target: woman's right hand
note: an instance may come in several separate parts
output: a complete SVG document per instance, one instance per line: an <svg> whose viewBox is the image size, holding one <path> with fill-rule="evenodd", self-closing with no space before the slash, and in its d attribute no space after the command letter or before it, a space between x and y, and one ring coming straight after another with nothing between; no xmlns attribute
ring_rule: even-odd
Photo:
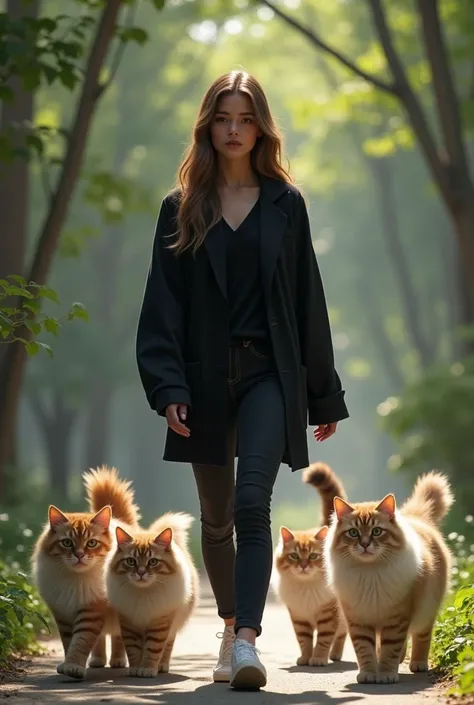
<svg viewBox="0 0 474 705"><path fill-rule="evenodd" d="M166 409L166 416L168 427L178 434L184 437L190 437L190 429L182 422L186 421L188 408L186 404L169 404Z"/></svg>

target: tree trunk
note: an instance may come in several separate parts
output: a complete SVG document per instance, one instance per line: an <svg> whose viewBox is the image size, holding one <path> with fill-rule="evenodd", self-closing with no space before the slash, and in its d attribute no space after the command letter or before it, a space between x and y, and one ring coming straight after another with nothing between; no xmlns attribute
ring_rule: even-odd
<svg viewBox="0 0 474 705"><path fill-rule="evenodd" d="M109 462L110 430L111 425L110 422L113 396L115 391L109 383L104 381L102 384L97 383L93 393L88 401L88 405L85 435L85 467L89 468L93 468Z"/></svg>
<svg viewBox="0 0 474 705"><path fill-rule="evenodd" d="M39 237L33 262L28 279L43 285L46 281L67 215L69 206L80 171L95 108L101 93L98 81L103 68L109 45L115 31L118 13L121 4L120 0L108 0L104 7L90 53L81 95L78 103L67 152L55 191ZM0 476L13 446L13 436L16 424L20 396L25 368L26 356L22 344L14 344L8 346L0 380L0 396L2 403L0 410Z"/></svg>

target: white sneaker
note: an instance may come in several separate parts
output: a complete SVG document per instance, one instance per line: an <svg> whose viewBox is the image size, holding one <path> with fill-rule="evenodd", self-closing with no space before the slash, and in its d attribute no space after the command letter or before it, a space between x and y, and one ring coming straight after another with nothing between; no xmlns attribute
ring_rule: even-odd
<svg viewBox="0 0 474 705"><path fill-rule="evenodd" d="M256 690L266 685L267 679L266 670L258 656L259 652L255 646L242 639L235 639L234 646L232 652L232 664L231 687L238 689L243 689Z"/></svg>
<svg viewBox="0 0 474 705"><path fill-rule="evenodd" d="M214 682L229 682L230 680L232 667L231 664L231 659L232 649L235 639L234 626L226 626L223 632L217 634L218 638L222 639L218 660L217 664L213 671L213 678Z"/></svg>

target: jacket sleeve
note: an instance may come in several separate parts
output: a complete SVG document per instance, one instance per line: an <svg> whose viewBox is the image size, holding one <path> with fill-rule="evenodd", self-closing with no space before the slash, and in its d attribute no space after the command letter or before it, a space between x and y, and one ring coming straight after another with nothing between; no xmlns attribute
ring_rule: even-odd
<svg viewBox="0 0 474 705"><path fill-rule="evenodd" d="M161 415L165 415L166 408L170 403L191 404L190 393L186 380L183 354L185 334L184 288L182 279L180 258L169 248L170 236L174 229L174 219L171 207L166 198L162 203L156 227L151 260L139 320L136 341L136 353L139 372L149 405Z"/></svg>
<svg viewBox="0 0 474 705"><path fill-rule="evenodd" d="M308 214L303 197L298 193L297 219L298 256L297 273L297 316L302 357L302 362L307 371L307 386L309 417L309 426L337 422L349 416L344 399L345 393L342 389L341 382L334 365L334 357L330 326L323 285L312 243Z"/></svg>

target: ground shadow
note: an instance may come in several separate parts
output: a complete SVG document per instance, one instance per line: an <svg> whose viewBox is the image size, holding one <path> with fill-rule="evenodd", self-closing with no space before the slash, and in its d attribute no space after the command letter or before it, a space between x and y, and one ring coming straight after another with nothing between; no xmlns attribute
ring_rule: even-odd
<svg viewBox="0 0 474 705"><path fill-rule="evenodd" d="M155 692L140 696L144 699L157 705L196 705L200 704L219 705L226 703L233 703L233 705L241 705L244 701L250 705L344 705L365 699L363 695L348 695L343 694L333 696L323 691L312 690L299 693L279 693L266 689L259 691L234 691L226 684L217 684L211 683L196 688L194 692L186 692L170 690L159 693Z"/></svg>
<svg viewBox="0 0 474 705"><path fill-rule="evenodd" d="M327 665L323 667L309 666L299 666L295 665L288 667L280 667L280 670L286 671L289 673L304 673L316 675L323 675L331 673L341 673L349 671L356 670L358 667L355 662L345 661L341 661L337 662L331 662Z"/></svg>
<svg viewBox="0 0 474 705"><path fill-rule="evenodd" d="M414 674L400 673L400 679L398 683L390 684L365 684L353 683L345 685L345 690L355 693L366 694L372 694L376 693L382 697L386 696L401 695L413 695L419 692L432 687L432 683L428 673L420 673Z"/></svg>

